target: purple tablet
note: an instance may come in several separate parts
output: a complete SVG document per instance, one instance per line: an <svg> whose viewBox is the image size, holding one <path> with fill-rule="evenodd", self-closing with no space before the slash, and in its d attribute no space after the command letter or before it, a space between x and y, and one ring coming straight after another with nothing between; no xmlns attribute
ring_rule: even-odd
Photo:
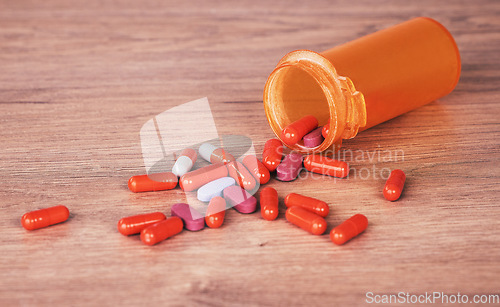
<svg viewBox="0 0 500 307"><path fill-rule="evenodd" d="M297 178L299 173L302 168L302 160L303 158L301 154L293 152L286 156L276 170L277 172L276 179L283 181L291 181Z"/></svg>
<svg viewBox="0 0 500 307"><path fill-rule="evenodd" d="M250 195L247 191L239 186L231 186L223 190L224 199L225 198L228 205L232 207L236 210L241 213L251 213L255 211L257 204L257 200L254 196Z"/></svg>
<svg viewBox="0 0 500 307"><path fill-rule="evenodd" d="M311 132L307 134L303 137L304 146L308 148L313 148L318 146L323 142L324 138L322 135L322 131L323 127L321 126Z"/></svg>
<svg viewBox="0 0 500 307"><path fill-rule="evenodd" d="M194 231L198 231L204 228L205 224L204 217L196 210L185 203L177 203L172 206L171 211L171 215L179 217L183 220L184 226L187 230Z"/></svg>

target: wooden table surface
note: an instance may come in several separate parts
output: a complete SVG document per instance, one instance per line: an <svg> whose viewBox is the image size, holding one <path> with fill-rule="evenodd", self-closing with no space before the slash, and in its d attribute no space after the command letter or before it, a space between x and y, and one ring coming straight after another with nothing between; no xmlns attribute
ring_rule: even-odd
<svg viewBox="0 0 500 307"><path fill-rule="evenodd" d="M500 1L387 1L377 2L243 1L238 3L219 1L83 1L75 3L59 0L39 1L7 0L0 1L0 176L2 183L0 190L0 306L121 305L316 305L355 306L367 303L367 292L382 294L441 292L448 294L500 294L500 206L499 202L500 122L499 99ZM219 133L250 136L258 152L273 135L265 117L261 98L265 81L281 57L296 48L320 51L418 16L429 16L443 23L455 37L463 62L461 80L451 95L364 132L343 145L353 153L350 179L340 180L324 177L284 183L272 179L268 185L277 189L281 199L281 214L275 222L264 221L258 213L243 215L231 209L222 228L192 232L186 231L152 248L141 243L138 236L124 237L117 232L116 222L123 217L157 210L169 214L171 204L185 200L181 190L132 194L127 187L128 177L144 173L139 132L145 122L167 109L198 98L208 96ZM283 197L293 191L326 200L331 206L327 231L357 212L365 214L371 223L365 233L343 246L334 246L327 235L313 236L289 224L284 217ZM72 215L66 223L30 232L20 226L20 217L26 212L59 204L67 205ZM385 201L381 194L388 169L402 168L408 176L403 197L396 203Z"/></svg>

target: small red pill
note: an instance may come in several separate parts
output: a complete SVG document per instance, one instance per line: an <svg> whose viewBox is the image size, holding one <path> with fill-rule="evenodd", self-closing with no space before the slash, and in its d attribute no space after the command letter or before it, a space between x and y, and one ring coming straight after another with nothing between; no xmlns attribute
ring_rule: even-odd
<svg viewBox="0 0 500 307"><path fill-rule="evenodd" d="M121 234L126 236L139 233L144 229L156 223L166 219L166 217L163 213L159 212L152 213L144 214L122 218L118 223L118 230Z"/></svg>
<svg viewBox="0 0 500 307"><path fill-rule="evenodd" d="M183 230L183 224L182 220L178 217L175 216L162 221L161 221L146 228L141 231L140 237L142 242L147 245L153 245L158 243L166 239L179 233Z"/></svg>
<svg viewBox="0 0 500 307"><path fill-rule="evenodd" d="M390 175L385 184L383 193L385 198L390 201L395 201L400 198L402 192L404 187L406 177L404 172L399 169L397 169L392 171Z"/></svg>
<svg viewBox="0 0 500 307"><path fill-rule="evenodd" d="M242 162L245 167L249 170L257 181L261 184L266 184L270 179L270 173L266 166L259 161L254 155L249 155L244 158Z"/></svg>
<svg viewBox="0 0 500 307"><path fill-rule="evenodd" d="M28 230L33 230L45 227L66 221L69 217L69 212L68 208L62 205L52 207L43 209L35 211L29 212L23 215L21 219L21 223L24 228Z"/></svg>
<svg viewBox="0 0 500 307"><path fill-rule="evenodd" d="M329 207L327 203L323 201L313 198L294 193L289 193L286 197L284 201L287 207L297 206L301 207L306 210L314 213L322 217L326 217L329 212Z"/></svg>
<svg viewBox="0 0 500 307"><path fill-rule="evenodd" d="M234 161L227 164L227 168L228 170L229 176L233 178L239 186L247 190L252 190L257 184L255 179L252 175L243 164L237 161Z"/></svg>
<svg viewBox="0 0 500 307"><path fill-rule="evenodd" d="M328 120L328 122L323 126L322 131L322 136L326 139L328 137L330 126L330 120Z"/></svg>
<svg viewBox="0 0 500 307"><path fill-rule="evenodd" d="M276 139L269 139L265 144L262 156L262 161L263 163L269 171L274 171L278 167L281 162L283 154L283 145L280 140Z"/></svg>
<svg viewBox="0 0 500 307"><path fill-rule="evenodd" d="M270 187L266 187L261 189L260 196L260 200L261 214L264 219L270 221L274 220L278 217L279 211L279 204L278 193L274 188Z"/></svg>
<svg viewBox="0 0 500 307"><path fill-rule="evenodd" d="M145 175L134 176L130 178L128 182L128 186L131 191L135 193L141 192L160 191L174 189L177 185L178 179L176 175L170 172L166 172L164 173L157 173L153 174Z"/></svg>
<svg viewBox="0 0 500 307"><path fill-rule="evenodd" d="M344 178L348 175L349 171L349 167L347 163L342 161L335 160L331 158L321 155L317 155L313 154L307 156L304 160L304 166L308 171L312 172L331 176L335 177Z"/></svg>
<svg viewBox="0 0 500 307"><path fill-rule="evenodd" d="M297 206L294 206L287 209L286 214L286 219L291 223L315 235L320 235L324 233L327 227L326 221L320 216L316 214Z"/></svg>
<svg viewBox="0 0 500 307"><path fill-rule="evenodd" d="M313 115L308 115L292 123L283 129L281 133L281 138L283 142L290 146L295 144L301 140L304 136L313 130L318 127L318 120Z"/></svg>
<svg viewBox="0 0 500 307"><path fill-rule="evenodd" d="M330 234L330 238L332 242L338 245L341 245L358 235L366 229L368 225L368 221L365 215L360 214L356 214L350 218L345 221L341 224L333 229Z"/></svg>
<svg viewBox="0 0 500 307"><path fill-rule="evenodd" d="M221 227L224 221L226 208L226 200L220 196L216 196L210 200L210 202L207 208L205 219L206 225L211 228L217 228Z"/></svg>
<svg viewBox="0 0 500 307"><path fill-rule="evenodd" d="M216 163L187 173L182 176L179 181L179 185L183 191L193 191L206 184L217 179L228 176L228 170L224 164L225 163Z"/></svg>

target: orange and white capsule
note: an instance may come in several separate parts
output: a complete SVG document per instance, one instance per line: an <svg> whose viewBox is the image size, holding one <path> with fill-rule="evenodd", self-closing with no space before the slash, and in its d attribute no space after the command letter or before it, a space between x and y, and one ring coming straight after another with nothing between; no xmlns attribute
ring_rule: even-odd
<svg viewBox="0 0 500 307"><path fill-rule="evenodd" d="M177 185L178 179L176 175L170 172L163 173L158 173L146 175L140 175L131 177L128 182L128 186L130 190L135 193L141 192L160 191L174 189Z"/></svg>
<svg viewBox="0 0 500 307"><path fill-rule="evenodd" d="M166 217L163 213L159 212L152 213L144 214L122 218L118 223L118 230L121 234L126 236L140 233L144 229L154 224L166 219Z"/></svg>
<svg viewBox="0 0 500 307"><path fill-rule="evenodd" d="M274 220L278 217L279 211L279 201L277 192L274 188L270 187L266 187L260 190L260 200L261 214L264 219L270 221Z"/></svg>
<svg viewBox="0 0 500 307"><path fill-rule="evenodd" d="M250 190L254 189L257 183L255 179L252 175L243 164L237 161L234 161L227 164L227 167L229 176L233 178L240 187L246 190Z"/></svg>
<svg viewBox="0 0 500 307"><path fill-rule="evenodd" d="M365 215L360 214L356 214L350 218L345 221L341 224L333 229L330 234L330 238L332 242L338 245L341 245L360 234L367 228L368 224L368 220Z"/></svg>
<svg viewBox="0 0 500 307"><path fill-rule="evenodd" d="M289 193L286 197L284 201L287 207L297 206L301 207L322 217L326 217L329 212L329 207L327 203L318 199L294 193Z"/></svg>
<svg viewBox="0 0 500 307"><path fill-rule="evenodd" d="M221 227L224 221L226 208L226 200L219 196L217 196L211 199L206 211L205 222L208 227L213 228L217 228Z"/></svg>
<svg viewBox="0 0 500 307"><path fill-rule="evenodd" d="M183 176L183 175L191 170L197 158L197 154L196 151L190 148L188 148L183 150L178 158L172 168L172 173L179 177Z"/></svg>
<svg viewBox="0 0 500 307"><path fill-rule="evenodd" d="M320 216L316 214L306 210L303 208L296 206L294 206L287 209L286 214L286 219L291 223L315 235L321 235L326 231L327 225L326 221Z"/></svg>
<svg viewBox="0 0 500 307"><path fill-rule="evenodd" d="M403 190L406 178L405 174L402 170L398 169L392 171L390 175L385 184L383 193L385 198L390 201L395 201L399 199Z"/></svg>
<svg viewBox="0 0 500 307"><path fill-rule="evenodd" d="M266 166L259 161L254 155L249 155L244 158L242 162L245 167L249 170L257 181L261 184L266 184L270 179L270 173Z"/></svg>
<svg viewBox="0 0 500 307"><path fill-rule="evenodd" d="M281 138L284 143L290 146L295 144L299 142L304 136L313 130L317 128L318 124L318 120L313 115L308 115L292 123L284 128L281 133Z"/></svg>
<svg viewBox="0 0 500 307"><path fill-rule="evenodd" d="M307 156L304 160L304 166L308 171L312 172L331 176L335 177L344 178L348 176L349 172L349 167L347 163L343 161L334 160L334 159L321 155L312 154Z"/></svg>
<svg viewBox="0 0 500 307"><path fill-rule="evenodd" d="M178 217L175 216L162 221L161 221L142 230L140 237L142 242L147 245L153 245L158 243L166 239L179 233L183 230L183 224L182 220Z"/></svg>
<svg viewBox="0 0 500 307"><path fill-rule="evenodd" d="M21 223L24 228L28 230L33 230L45 227L66 221L69 217L69 212L68 208L62 205L52 207L43 209L30 212L23 215L21 219Z"/></svg>
<svg viewBox="0 0 500 307"><path fill-rule="evenodd" d="M233 156L225 151L225 150L221 148L217 148L217 147L209 143L205 143L200 146L198 151L199 151L200 156L205 160L212 163L228 163L235 160L234 156Z"/></svg>
<svg viewBox="0 0 500 307"><path fill-rule="evenodd" d="M283 154L283 145L280 140L276 139L270 139L266 141L262 155L262 162L266 167L270 171L274 171L278 167L281 162Z"/></svg>
<svg viewBox="0 0 500 307"><path fill-rule="evenodd" d="M216 163L187 173L182 176L179 180L179 185L183 191L193 191L206 184L217 179L228 176L228 170L224 164L225 163Z"/></svg>

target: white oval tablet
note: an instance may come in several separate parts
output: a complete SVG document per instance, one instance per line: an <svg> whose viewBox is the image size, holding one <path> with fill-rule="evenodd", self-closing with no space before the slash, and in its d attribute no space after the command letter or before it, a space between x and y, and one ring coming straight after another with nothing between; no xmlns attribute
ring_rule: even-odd
<svg viewBox="0 0 500 307"><path fill-rule="evenodd" d="M200 201L204 202L208 202L214 197L218 196L222 196L223 190L230 186L234 185L236 183L234 179L230 177L223 177L210 182L204 185L198 189L197 193L197 197Z"/></svg>

